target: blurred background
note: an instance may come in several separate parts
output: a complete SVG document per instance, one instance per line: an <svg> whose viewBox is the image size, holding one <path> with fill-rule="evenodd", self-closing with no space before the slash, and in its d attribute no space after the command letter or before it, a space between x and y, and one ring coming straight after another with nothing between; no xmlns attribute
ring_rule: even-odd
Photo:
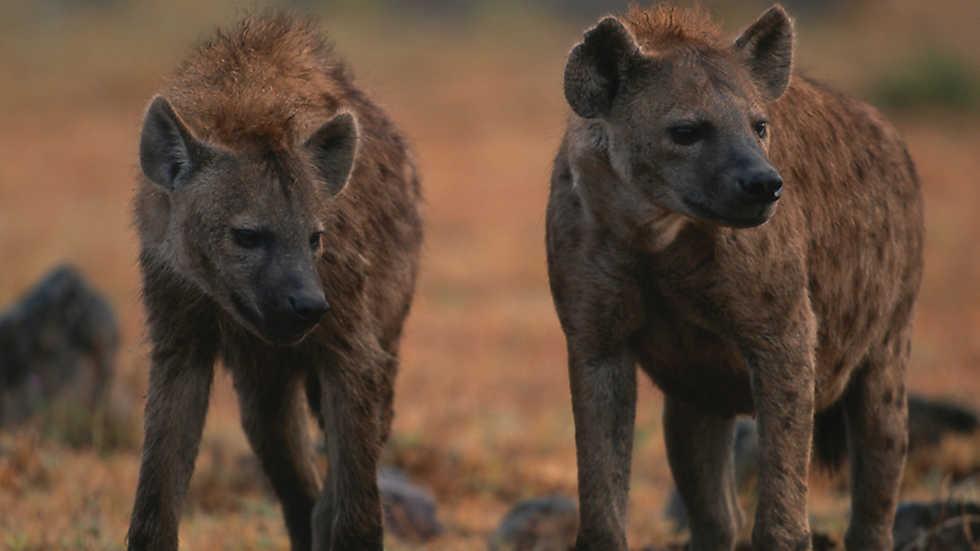
<svg viewBox="0 0 980 551"><path fill-rule="evenodd" d="M565 54L597 16L624 10L626 2L591 0L297 0L277 5L315 13L365 89L410 137L419 160L427 199L427 239L416 301L407 326L397 390L394 434L384 459L435 496L443 532L427 542L390 538L392 549L480 549L514 502L539 495L576 496L574 440L563 341L547 286L543 231L549 172L568 111L560 89ZM107 388L94 402L43 396L28 418L0 426L0 549L122 549L135 487L148 368L130 202L137 170L137 136L143 108L167 75L199 39L265 3L177 0L6 0L0 20L0 303L10 326L24 308L21 299L53 266L70 261L112 308L118 321L118 352ZM903 132L922 177L927 209L926 273L918 308L909 384L914 392L970 408L980 408L980 3L975 0L785 1L797 21L797 66L804 72L881 107ZM219 371L201 450L180 530L185 549L286 549L288 545L277 503L267 491L241 432L229 377ZM661 434L661 394L644 379L640 392L631 499L630 544L639 547L684 539L662 515L672 489ZM910 461L903 499L943 499L956 490L976 493L980 440L976 435L937 439L925 459ZM848 503L844 480L814 473L813 526L838 538L845 525ZM704 1L733 38L769 3ZM52 396L70 396L78 385L71 382Z"/></svg>

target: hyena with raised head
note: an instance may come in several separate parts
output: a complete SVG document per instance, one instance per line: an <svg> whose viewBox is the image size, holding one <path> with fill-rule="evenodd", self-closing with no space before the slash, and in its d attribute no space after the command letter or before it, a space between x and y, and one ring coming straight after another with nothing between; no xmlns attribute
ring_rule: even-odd
<svg viewBox="0 0 980 551"><path fill-rule="evenodd" d="M777 5L766 12L732 43L725 42L704 12L664 7L632 10L624 17L602 19L568 55L563 91L574 113L554 164L547 218L547 243L551 289L567 342L579 471L580 521L577 549L626 550L625 527L636 393L637 363L665 393L664 430L670 466L691 519L693 550L732 550L740 516L733 486L732 443L735 415L755 413L759 422L760 477L753 543L759 551L808 549L807 480L812 440L820 452L846 433L851 462L852 506L846 545L851 550L888 550L907 440L905 374L909 354L910 320L922 270L922 207L915 169L897 132L872 108L792 73L793 26L785 11Z"/></svg>
<svg viewBox="0 0 980 551"><path fill-rule="evenodd" d="M407 144L383 112L362 93L310 21L272 14L249 18L199 47L179 68L167 88L153 100L145 116L139 148L141 171L135 206L152 363L145 419L145 436L139 482L128 537L129 549L177 549L179 514L200 441L216 359L231 371L246 435L279 497L293 550L382 549L382 513L376 481L377 458L389 432L400 335L413 296L421 238L420 186ZM308 440L305 400L326 431L329 473L321 491Z"/></svg>

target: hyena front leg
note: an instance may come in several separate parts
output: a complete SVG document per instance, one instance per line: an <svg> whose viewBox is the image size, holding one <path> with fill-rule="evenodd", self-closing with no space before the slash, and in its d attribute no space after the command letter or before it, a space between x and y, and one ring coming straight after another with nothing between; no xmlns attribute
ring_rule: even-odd
<svg viewBox="0 0 980 551"><path fill-rule="evenodd" d="M753 548L758 551L805 551L811 548L807 511L808 477L814 417L815 368L814 353L814 323L790 322L786 332L779 336L763 335L750 345L746 354L750 369L753 397L757 414L759 433L759 473L758 504L753 532Z"/></svg>
<svg viewBox="0 0 980 551"><path fill-rule="evenodd" d="M902 335L872 351L852 382L845 397L845 406L850 455L852 499L851 518L845 541L847 550L892 550L892 529L907 448L907 397L904 374L908 356L908 335Z"/></svg>
<svg viewBox="0 0 980 551"><path fill-rule="evenodd" d="M151 338L153 342L149 388L145 410L145 432L138 486L127 539L129 550L177 551L178 547L178 524L182 500L187 488L197 454L208 404L218 337L207 315L184 310L166 314L164 305L155 310L153 303L159 294L147 289L145 295L150 311L149 321ZM180 301L171 301L172 307Z"/></svg>
<svg viewBox="0 0 980 551"><path fill-rule="evenodd" d="M689 404L678 399L666 397L663 417L665 438L669 461L674 479L691 521L691 551L729 551L734 549L740 515L735 485L734 455L733 451L735 418L716 416L702 413Z"/></svg>
<svg viewBox="0 0 980 551"><path fill-rule="evenodd" d="M342 360L321 371L321 410L323 416L329 466L329 471L323 492L315 506L313 516L313 550L318 551L341 551L348 550L381 551L383 547L382 511L377 479L378 462L382 447L383 421L380 401L383 395L381 370L384 360L380 358L358 365Z"/></svg>
<svg viewBox="0 0 980 551"><path fill-rule="evenodd" d="M627 549L626 530L628 498L636 401L636 368L632 357L625 349L608 356L589 356L576 351L570 343L569 369L576 440L580 505L580 525L576 545L576 551L610 551Z"/></svg>

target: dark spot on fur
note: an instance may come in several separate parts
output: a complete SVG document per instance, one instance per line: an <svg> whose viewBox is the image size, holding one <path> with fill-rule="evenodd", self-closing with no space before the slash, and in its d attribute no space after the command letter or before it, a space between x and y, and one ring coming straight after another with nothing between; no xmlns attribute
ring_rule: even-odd
<svg viewBox="0 0 980 551"><path fill-rule="evenodd" d="M887 249L885 243L879 241L875 246L876 259L880 262L884 261L886 255Z"/></svg>
<svg viewBox="0 0 980 551"><path fill-rule="evenodd" d="M345 354L349 353L353 351L353 347L349 340L345 338L340 338L335 340L335 347L341 352Z"/></svg>
<svg viewBox="0 0 980 551"><path fill-rule="evenodd" d="M855 159L852 164L853 171L856 178L859 182L865 178L865 172L861 162L859 160Z"/></svg>
<svg viewBox="0 0 980 551"><path fill-rule="evenodd" d="M809 287L811 296L819 296L821 291L821 286L819 280L813 278L809 279ZM811 241L811 248L815 247L814 241Z"/></svg>
<svg viewBox="0 0 980 551"><path fill-rule="evenodd" d="M324 103L324 107L326 111L331 112L336 111L339 107L339 102L336 98L331 95L327 94L323 94L322 99Z"/></svg>
<svg viewBox="0 0 980 551"><path fill-rule="evenodd" d="M889 495L881 495L879 503L880 510L883 514L887 514L891 513L894 507L894 498Z"/></svg>

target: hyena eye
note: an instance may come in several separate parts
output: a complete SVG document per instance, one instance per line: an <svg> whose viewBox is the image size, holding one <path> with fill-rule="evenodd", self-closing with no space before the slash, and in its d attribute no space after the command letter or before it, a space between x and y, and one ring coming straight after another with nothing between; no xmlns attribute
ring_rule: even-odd
<svg viewBox="0 0 980 551"><path fill-rule="evenodd" d="M768 133L768 121L757 121L753 126L754 130L760 139L765 139Z"/></svg>
<svg viewBox="0 0 980 551"><path fill-rule="evenodd" d="M672 141L678 145L687 146L693 145L704 138L705 130L702 125L685 124L671 127L667 130Z"/></svg>
<svg viewBox="0 0 980 551"><path fill-rule="evenodd" d="M320 247L322 236L322 232L316 232L311 234L309 240L309 245L312 250L316 250Z"/></svg>
<svg viewBox="0 0 980 551"><path fill-rule="evenodd" d="M237 246L247 249L253 249L259 247L262 243L264 239L264 235L262 231L246 228L232 228L232 238Z"/></svg>

